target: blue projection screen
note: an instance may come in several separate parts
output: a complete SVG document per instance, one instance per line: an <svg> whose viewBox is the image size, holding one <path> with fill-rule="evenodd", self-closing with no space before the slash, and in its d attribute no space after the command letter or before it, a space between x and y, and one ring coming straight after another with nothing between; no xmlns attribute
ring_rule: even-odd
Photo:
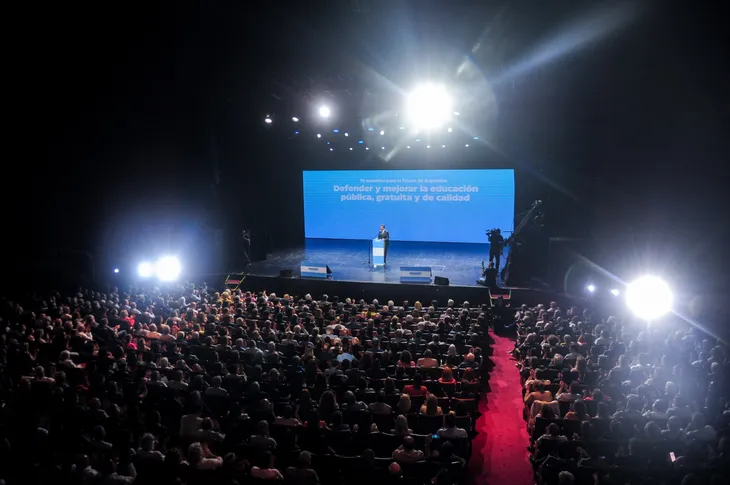
<svg viewBox="0 0 730 485"><path fill-rule="evenodd" d="M303 171L305 238L344 239L370 239L376 236L381 224L385 224L393 241L409 241L469 243L486 243L485 229L499 228L505 233L513 230L515 198L514 169L486 169L482 170L404 170L348 171Z"/></svg>

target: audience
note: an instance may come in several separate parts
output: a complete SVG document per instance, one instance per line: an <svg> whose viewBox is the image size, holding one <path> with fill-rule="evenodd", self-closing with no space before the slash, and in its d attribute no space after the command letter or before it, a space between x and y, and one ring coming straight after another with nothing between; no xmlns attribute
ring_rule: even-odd
<svg viewBox="0 0 730 485"><path fill-rule="evenodd" d="M679 320L668 319L650 323L614 317L602 318L590 311L573 307L563 311L554 301L547 310L542 304L532 308L524 305L514 313L514 322L508 323L509 312L503 308L494 314L503 328L516 330L517 337L512 355L516 358L523 384L524 414L531 437L532 459L536 480L542 483L584 483L588 485L600 483L679 483L681 478L708 483L730 472L730 463L723 447L723 440L727 440L730 421L730 391L726 345L695 326Z"/></svg>
<svg viewBox="0 0 730 485"><path fill-rule="evenodd" d="M111 290L105 293L83 289L71 294L26 295L17 300L3 299L0 311L0 478L4 483L93 484L240 484L252 479L299 485L338 485L352 479L350 473L359 469L355 482L381 479L419 483L455 483L468 462L484 372L482 346L488 345L486 309L459 308L450 300L444 308L434 301L430 305L331 298L296 297L236 290L216 291L205 286L175 284L166 288ZM695 419L697 436L705 437L704 424Z"/></svg>

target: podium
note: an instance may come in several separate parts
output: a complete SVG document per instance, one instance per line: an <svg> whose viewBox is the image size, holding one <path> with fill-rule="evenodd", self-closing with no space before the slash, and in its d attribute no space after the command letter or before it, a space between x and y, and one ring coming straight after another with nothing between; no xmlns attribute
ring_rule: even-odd
<svg viewBox="0 0 730 485"><path fill-rule="evenodd" d="M373 268L384 267L385 265L385 240L376 238L371 241L371 263Z"/></svg>

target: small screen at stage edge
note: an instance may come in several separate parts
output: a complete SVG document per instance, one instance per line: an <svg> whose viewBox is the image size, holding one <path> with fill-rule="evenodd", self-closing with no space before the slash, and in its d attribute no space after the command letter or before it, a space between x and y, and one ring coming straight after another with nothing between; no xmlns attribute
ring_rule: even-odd
<svg viewBox="0 0 730 485"><path fill-rule="evenodd" d="M395 170L363 171L303 171L303 180L305 237L331 239L373 239L377 234L381 224L385 224L393 241L449 242L460 243L487 243L485 229L500 228L504 233L513 230L515 198L514 169L485 169L481 170Z"/></svg>

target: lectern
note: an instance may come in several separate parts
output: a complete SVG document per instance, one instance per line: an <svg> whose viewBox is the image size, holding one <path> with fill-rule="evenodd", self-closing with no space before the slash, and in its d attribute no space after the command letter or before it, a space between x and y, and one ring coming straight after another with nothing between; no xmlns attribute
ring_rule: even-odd
<svg viewBox="0 0 730 485"><path fill-rule="evenodd" d="M372 240L371 247L371 262L373 268L384 267L385 265L385 240L376 238Z"/></svg>

